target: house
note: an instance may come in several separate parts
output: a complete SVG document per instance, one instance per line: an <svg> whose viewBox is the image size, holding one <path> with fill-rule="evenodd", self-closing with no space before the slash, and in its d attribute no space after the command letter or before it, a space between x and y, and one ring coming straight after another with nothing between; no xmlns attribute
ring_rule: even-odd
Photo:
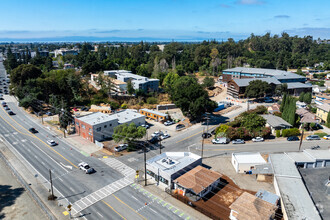
<svg viewBox="0 0 330 220"><path fill-rule="evenodd" d="M304 102L297 101L296 104L297 109L304 108L308 107L306 106L308 105Z"/></svg>
<svg viewBox="0 0 330 220"><path fill-rule="evenodd" d="M269 113L274 114L276 112L280 113L280 105L278 103L274 103L274 104L268 107L267 109Z"/></svg>
<svg viewBox="0 0 330 220"><path fill-rule="evenodd" d="M146 77L134 74L129 71L123 70L110 70L108 71L104 71L104 75L107 76L113 77L120 81L127 83L129 81L131 81L132 86L134 90L142 90L146 92L151 92L158 91L159 85L159 79L150 79Z"/></svg>
<svg viewBox="0 0 330 220"><path fill-rule="evenodd" d="M190 198L194 201L196 201L202 198L216 188L217 188L220 182L221 174L217 172L205 168L200 165L187 172L173 181L175 185L175 189L177 190L180 195L186 196Z"/></svg>
<svg viewBox="0 0 330 220"><path fill-rule="evenodd" d="M288 94L295 96L299 96L302 92L307 93L309 92L310 94L312 91L312 85L299 82L294 82L296 83L287 83L287 88Z"/></svg>
<svg viewBox="0 0 330 220"><path fill-rule="evenodd" d="M168 119L168 114L162 113L157 111L146 109L140 109L140 114L145 115L147 119L153 119L157 121L163 121Z"/></svg>
<svg viewBox="0 0 330 220"><path fill-rule="evenodd" d="M327 89L328 88L324 86L322 87L321 87L317 85L313 85L312 88L313 93L322 93L326 91Z"/></svg>
<svg viewBox="0 0 330 220"><path fill-rule="evenodd" d="M308 110L304 108L300 108L296 110L296 114L300 116L301 119L300 120L301 123L318 123L319 121L316 117L316 115L308 111Z"/></svg>
<svg viewBox="0 0 330 220"><path fill-rule="evenodd" d="M186 173L197 166L202 164L202 158L199 156L190 152L166 152L149 159L146 163L147 174L151 181L156 182L158 186L164 189L173 189L174 185L173 186L173 181L182 175Z"/></svg>
<svg viewBox="0 0 330 220"><path fill-rule="evenodd" d="M330 96L327 94L319 94L315 95L315 104L320 105L326 104L330 104Z"/></svg>
<svg viewBox="0 0 330 220"><path fill-rule="evenodd" d="M135 110L127 109L110 115L99 112L91 113L91 114L75 118L75 128L77 133L84 138L91 141L91 142L100 141L111 138L114 132L114 128L118 125L128 123L126 124L134 123L137 127L145 123L145 116L140 114Z"/></svg>
<svg viewBox="0 0 330 220"><path fill-rule="evenodd" d="M258 197L249 193L245 192L241 195L241 196L236 199L229 207L231 210L229 218L232 220L267 220L274 219L275 217L275 213L277 209L277 206Z"/></svg>
<svg viewBox="0 0 330 220"><path fill-rule="evenodd" d="M232 153L232 164L234 168L237 173L245 173L254 169L256 165L264 164L268 164L267 163L264 158L260 155L260 153L241 152L239 153Z"/></svg>
<svg viewBox="0 0 330 220"><path fill-rule="evenodd" d="M316 114L317 118L319 118L323 123L327 122L328 112L329 114L330 108L330 104L324 104L322 105L317 105L316 107L317 109Z"/></svg>
<svg viewBox="0 0 330 220"><path fill-rule="evenodd" d="M270 115L261 115L265 120L266 118L266 127L270 127L272 131L273 135L274 134L276 130L280 130L290 128L293 126L280 117L274 115L268 114Z"/></svg>
<svg viewBox="0 0 330 220"><path fill-rule="evenodd" d="M258 191L255 195L255 196L259 198L276 206L278 205L280 198L278 195L271 193L265 190L262 190L262 189Z"/></svg>

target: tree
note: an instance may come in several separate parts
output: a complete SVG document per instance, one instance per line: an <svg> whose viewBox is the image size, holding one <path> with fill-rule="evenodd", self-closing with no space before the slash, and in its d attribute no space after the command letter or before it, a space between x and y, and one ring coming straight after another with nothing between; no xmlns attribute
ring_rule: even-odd
<svg viewBox="0 0 330 220"><path fill-rule="evenodd" d="M282 118L293 126L295 126L297 121L296 106L296 98L295 98L291 96L287 96L285 101L282 114Z"/></svg>
<svg viewBox="0 0 330 220"><path fill-rule="evenodd" d="M197 81L197 79L189 76L184 76L176 80L170 92L171 98L176 105L182 110L183 114L187 116L192 120L200 118L205 112L212 112L216 108L217 104L213 101L210 100L207 93Z"/></svg>
<svg viewBox="0 0 330 220"><path fill-rule="evenodd" d="M31 79L35 79L41 76L42 73L40 69L35 66L31 64L22 64L16 68L12 70L10 77L11 78L11 82L16 91L24 86L27 80Z"/></svg>
<svg viewBox="0 0 330 220"><path fill-rule="evenodd" d="M210 56L212 59L211 65L212 67L212 72L214 76L214 68L218 66L219 64L220 63L216 62L216 59L219 54L218 50L215 48L214 47L211 51Z"/></svg>
<svg viewBox="0 0 330 220"><path fill-rule="evenodd" d="M308 92L309 93L305 93L303 97L303 101L307 104L311 104L312 98L312 94Z"/></svg>
<svg viewBox="0 0 330 220"><path fill-rule="evenodd" d="M212 77L208 77L208 76L204 78L203 83L203 87L210 88L214 86L215 82L214 78Z"/></svg>
<svg viewBox="0 0 330 220"><path fill-rule="evenodd" d="M255 113L251 113L253 114L248 114L241 119L241 127L244 127L251 131L256 129L264 127L266 123L266 119L265 119L261 116Z"/></svg>
<svg viewBox="0 0 330 220"><path fill-rule="evenodd" d="M271 92L271 87L267 82L260 80L254 80L248 83L250 84L246 87L245 93L245 96L249 98L253 98L262 97L266 95L267 93Z"/></svg>
<svg viewBox="0 0 330 220"><path fill-rule="evenodd" d="M132 84L131 80L128 80L127 83L127 90L128 94L132 95L134 92L135 91Z"/></svg>
<svg viewBox="0 0 330 220"><path fill-rule="evenodd" d="M329 129L330 127L330 114L328 113L327 118L326 125Z"/></svg>
<svg viewBox="0 0 330 220"><path fill-rule="evenodd" d="M172 87L177 79L180 77L176 72L177 71L170 71L166 76L163 81L163 86L167 91L171 91Z"/></svg>
<svg viewBox="0 0 330 220"><path fill-rule="evenodd" d="M299 101L302 102L304 101L304 97L305 93L303 92L301 92L299 96Z"/></svg>
<svg viewBox="0 0 330 220"><path fill-rule="evenodd" d="M133 123L129 124L129 126L127 123L119 125L116 127L115 127L113 136L112 136L115 142L117 143L121 141L128 143L128 146L129 144L128 150L133 150L136 148L133 146L133 142L144 137L146 133L146 128L139 126L138 127Z"/></svg>
<svg viewBox="0 0 330 220"><path fill-rule="evenodd" d="M280 107L280 112L284 113L283 112L283 111L285 107L286 101L288 96L287 93L284 93Z"/></svg>

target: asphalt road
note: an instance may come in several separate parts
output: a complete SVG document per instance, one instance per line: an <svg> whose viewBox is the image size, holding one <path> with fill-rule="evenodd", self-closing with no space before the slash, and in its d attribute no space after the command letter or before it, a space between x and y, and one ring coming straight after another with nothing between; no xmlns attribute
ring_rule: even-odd
<svg viewBox="0 0 330 220"><path fill-rule="evenodd" d="M122 174L106 165L101 161L93 157L87 157L71 146L61 137L53 134L43 126L30 119L27 113L18 107L13 97L8 95L4 95L4 100L15 115L10 116L1 104L0 109L0 136L17 154L21 155L25 164L32 167L31 171L37 176L41 176L45 179L45 183L48 187L49 169L52 171L53 183L58 200L64 204L72 203L105 186L123 177ZM81 218L94 219L179 219L179 217L156 203L145 206L147 198L142 194L130 187L126 187L103 200L96 203L81 212ZM78 169L77 165L83 161L91 165L97 172L88 176L82 171ZM5 71L2 62L0 62L0 77L5 77ZM59 144L53 147L49 146L46 141L51 139ZM30 133L28 129L33 127L40 132L34 134Z"/></svg>

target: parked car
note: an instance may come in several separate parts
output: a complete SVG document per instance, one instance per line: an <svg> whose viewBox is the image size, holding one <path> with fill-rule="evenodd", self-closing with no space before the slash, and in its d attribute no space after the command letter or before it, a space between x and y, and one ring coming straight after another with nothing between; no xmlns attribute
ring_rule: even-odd
<svg viewBox="0 0 330 220"><path fill-rule="evenodd" d="M10 110L11 109L7 106L3 108L6 110Z"/></svg>
<svg viewBox="0 0 330 220"><path fill-rule="evenodd" d="M323 139L328 140L330 139L330 135L325 135L327 136L323 136Z"/></svg>
<svg viewBox="0 0 330 220"><path fill-rule="evenodd" d="M30 128L29 131L30 132L34 134L34 133L38 133L38 131L34 128Z"/></svg>
<svg viewBox="0 0 330 220"><path fill-rule="evenodd" d="M215 144L227 144L231 141L229 139L224 137L222 137L218 138L212 139L212 143Z"/></svg>
<svg viewBox="0 0 330 220"><path fill-rule="evenodd" d="M311 136L307 136L306 139L307 140L320 140L320 137L317 135L309 135Z"/></svg>
<svg viewBox="0 0 330 220"><path fill-rule="evenodd" d="M174 124L174 122L172 121L167 121L163 123L165 124L163 125L168 126Z"/></svg>
<svg viewBox="0 0 330 220"><path fill-rule="evenodd" d="M3 101L1 102L2 106L3 106L7 104L5 101Z"/></svg>
<svg viewBox="0 0 330 220"><path fill-rule="evenodd" d="M47 112L46 115L48 116L52 116L55 115L51 112Z"/></svg>
<svg viewBox="0 0 330 220"><path fill-rule="evenodd" d="M181 130L185 128L185 125L183 124L179 124L176 126L176 130Z"/></svg>
<svg viewBox="0 0 330 220"><path fill-rule="evenodd" d="M212 135L215 135L216 133L216 129L213 129L211 132Z"/></svg>
<svg viewBox="0 0 330 220"><path fill-rule="evenodd" d="M117 152L122 151L127 149L128 145L129 144L121 144L119 145L113 149Z"/></svg>
<svg viewBox="0 0 330 220"><path fill-rule="evenodd" d="M274 99L270 97L265 97L264 99L265 103L273 103L274 101Z"/></svg>
<svg viewBox="0 0 330 220"><path fill-rule="evenodd" d="M202 134L202 138L209 138L213 135L210 133L205 132L203 133Z"/></svg>
<svg viewBox="0 0 330 220"><path fill-rule="evenodd" d="M171 137L170 134L166 133L162 135L160 135L160 139L163 139L161 140L166 139L170 137Z"/></svg>
<svg viewBox="0 0 330 220"><path fill-rule="evenodd" d="M8 114L11 115L15 115L15 113L11 111L8 111Z"/></svg>
<svg viewBox="0 0 330 220"><path fill-rule="evenodd" d="M47 144L51 146L55 146L58 144L53 140L47 140Z"/></svg>
<svg viewBox="0 0 330 220"><path fill-rule="evenodd" d="M232 144L245 144L245 141L242 139L236 139L232 141Z"/></svg>
<svg viewBox="0 0 330 220"><path fill-rule="evenodd" d="M91 168L86 162L82 162L78 164L79 169L83 170L86 174L90 174L96 172L93 168Z"/></svg>
<svg viewBox="0 0 330 220"><path fill-rule="evenodd" d="M263 142L264 140L264 138L260 137L255 137L257 138L252 138L252 141L255 142Z"/></svg>
<svg viewBox="0 0 330 220"><path fill-rule="evenodd" d="M88 107L83 107L82 106L81 111L89 111L90 108Z"/></svg>
<svg viewBox="0 0 330 220"><path fill-rule="evenodd" d="M158 137L164 134L162 131L156 131L152 134L150 135L153 137Z"/></svg>
<svg viewBox="0 0 330 220"><path fill-rule="evenodd" d="M158 143L159 141L159 136L154 136L156 137L152 137L149 141L149 143L154 144Z"/></svg>
<svg viewBox="0 0 330 220"><path fill-rule="evenodd" d="M148 124L142 124L141 127L143 127L147 129L150 127Z"/></svg>
<svg viewBox="0 0 330 220"><path fill-rule="evenodd" d="M299 137L295 136L291 136L287 138L287 141L299 141Z"/></svg>

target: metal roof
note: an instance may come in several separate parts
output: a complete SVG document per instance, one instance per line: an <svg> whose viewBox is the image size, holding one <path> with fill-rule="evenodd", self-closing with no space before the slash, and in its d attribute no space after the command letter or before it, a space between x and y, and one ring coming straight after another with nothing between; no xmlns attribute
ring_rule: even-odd
<svg viewBox="0 0 330 220"><path fill-rule="evenodd" d="M236 67L234 68L223 70L223 72L239 72L243 73L258 74L271 75L269 76L280 75L286 74L288 73L287 71L271 69L255 68L254 68Z"/></svg>
<svg viewBox="0 0 330 220"><path fill-rule="evenodd" d="M318 105L316 106L317 108L325 111L328 112L330 111L330 105L328 104L324 104L322 105Z"/></svg>
<svg viewBox="0 0 330 220"><path fill-rule="evenodd" d="M265 190L259 190L255 195L256 197L261 198L261 199L274 205L277 205L278 199L279 201L279 196L275 194L269 192Z"/></svg>
<svg viewBox="0 0 330 220"><path fill-rule="evenodd" d="M287 83L288 89L292 89L305 88L312 88L312 86L308 84L297 82L293 82L291 83Z"/></svg>
<svg viewBox="0 0 330 220"><path fill-rule="evenodd" d="M271 127L276 128L283 128L292 127L292 125L287 122L283 119L277 116L273 115L261 115L263 118L267 120L267 122Z"/></svg>
<svg viewBox="0 0 330 220"><path fill-rule="evenodd" d="M233 80L237 85L241 87L245 87L248 86L251 81L258 80L264 81L270 84L271 83L275 84L276 85L280 85L281 83L281 82L274 78L245 78L241 79L233 79Z"/></svg>
<svg viewBox="0 0 330 220"><path fill-rule="evenodd" d="M78 117L79 120L88 124L93 125L101 124L102 123L112 121L117 119L111 115L110 115L103 113L99 112L95 112L84 116Z"/></svg>
<svg viewBox="0 0 330 220"><path fill-rule="evenodd" d="M259 164L263 164L267 163L263 157L262 157L260 153L242 152L238 152L240 153L232 153L232 157L236 158L236 159L238 163L250 163Z"/></svg>
<svg viewBox="0 0 330 220"><path fill-rule="evenodd" d="M169 116L167 114L152 110L146 109L140 109L140 110L153 114L165 117Z"/></svg>

